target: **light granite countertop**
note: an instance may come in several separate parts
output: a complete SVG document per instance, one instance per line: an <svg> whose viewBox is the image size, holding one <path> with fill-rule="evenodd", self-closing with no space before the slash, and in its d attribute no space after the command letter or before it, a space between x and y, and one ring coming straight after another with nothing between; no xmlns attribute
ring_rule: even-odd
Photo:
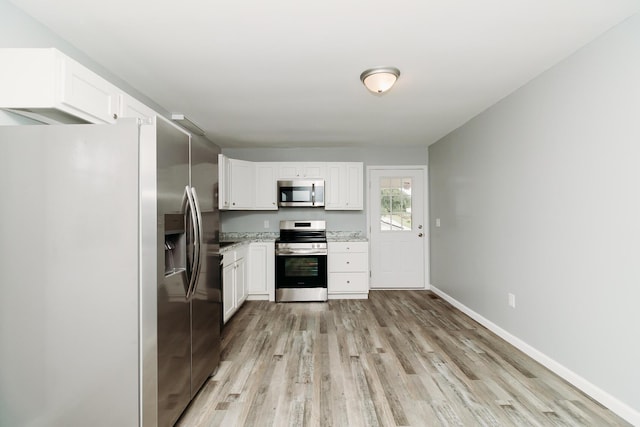
<svg viewBox="0 0 640 427"><path fill-rule="evenodd" d="M279 236L279 232L231 232L229 233L221 233L221 237L220 242L221 242L220 253L224 253L230 250L232 250L242 245L254 242L271 242L276 240Z"/></svg>
<svg viewBox="0 0 640 427"><path fill-rule="evenodd" d="M274 241L279 238L279 232L223 232L221 235L221 245L220 252L224 253L229 250L236 248L244 244L255 242L265 242ZM360 232L342 231L327 231L327 242L345 242L350 241L361 242L365 242L369 240Z"/></svg>
<svg viewBox="0 0 640 427"><path fill-rule="evenodd" d="M360 232L335 232L327 231L327 242L366 242L369 240Z"/></svg>

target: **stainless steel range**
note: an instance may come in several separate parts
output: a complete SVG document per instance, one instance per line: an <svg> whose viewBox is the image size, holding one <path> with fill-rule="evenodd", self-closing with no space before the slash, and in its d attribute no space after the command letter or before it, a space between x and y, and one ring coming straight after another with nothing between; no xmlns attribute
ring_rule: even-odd
<svg viewBox="0 0 640 427"><path fill-rule="evenodd" d="M280 221L280 238L275 242L276 264L276 301L281 302L308 301L327 301L327 255L326 222L322 220L306 221L287 221Z"/></svg>

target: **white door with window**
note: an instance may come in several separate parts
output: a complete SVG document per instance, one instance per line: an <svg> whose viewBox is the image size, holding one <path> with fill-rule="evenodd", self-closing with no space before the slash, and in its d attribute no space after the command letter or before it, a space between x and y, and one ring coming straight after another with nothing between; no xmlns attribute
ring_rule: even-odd
<svg viewBox="0 0 640 427"><path fill-rule="evenodd" d="M371 272L370 284L371 288L388 289L425 289L426 260L425 251L427 241L425 207L425 167L417 167L402 169L389 169L370 167L369 172L369 204Z"/></svg>

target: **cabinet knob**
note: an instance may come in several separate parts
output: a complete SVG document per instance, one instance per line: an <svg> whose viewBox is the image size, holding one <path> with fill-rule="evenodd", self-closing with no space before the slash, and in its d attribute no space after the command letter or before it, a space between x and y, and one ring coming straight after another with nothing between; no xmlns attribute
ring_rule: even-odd
<svg viewBox="0 0 640 427"><path fill-rule="evenodd" d="M347 280L347 284L350 284L350 282L351 281Z"/></svg>
<svg viewBox="0 0 640 427"><path fill-rule="evenodd" d="M118 117L118 116L115 112L113 115L113 119L117 119Z"/></svg>
<svg viewBox="0 0 640 427"><path fill-rule="evenodd" d="M348 262L347 260L346 264L350 264L349 260Z"/></svg>
<svg viewBox="0 0 640 427"><path fill-rule="evenodd" d="M419 237L423 237L423 233L419 233L418 236Z"/></svg>
<svg viewBox="0 0 640 427"><path fill-rule="evenodd" d="M236 203L234 202L232 204L234 207Z"/></svg>

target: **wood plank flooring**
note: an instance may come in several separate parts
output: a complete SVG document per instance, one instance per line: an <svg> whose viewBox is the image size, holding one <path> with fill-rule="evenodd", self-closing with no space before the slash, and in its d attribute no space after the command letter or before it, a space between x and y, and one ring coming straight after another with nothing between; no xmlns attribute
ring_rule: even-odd
<svg viewBox="0 0 640 427"><path fill-rule="evenodd" d="M327 303L271 303L264 301L248 301L223 330L222 362L218 371L205 385L178 423L179 427L204 426L567 426L629 426L626 422L429 291L371 291L369 300L332 300Z"/></svg>

